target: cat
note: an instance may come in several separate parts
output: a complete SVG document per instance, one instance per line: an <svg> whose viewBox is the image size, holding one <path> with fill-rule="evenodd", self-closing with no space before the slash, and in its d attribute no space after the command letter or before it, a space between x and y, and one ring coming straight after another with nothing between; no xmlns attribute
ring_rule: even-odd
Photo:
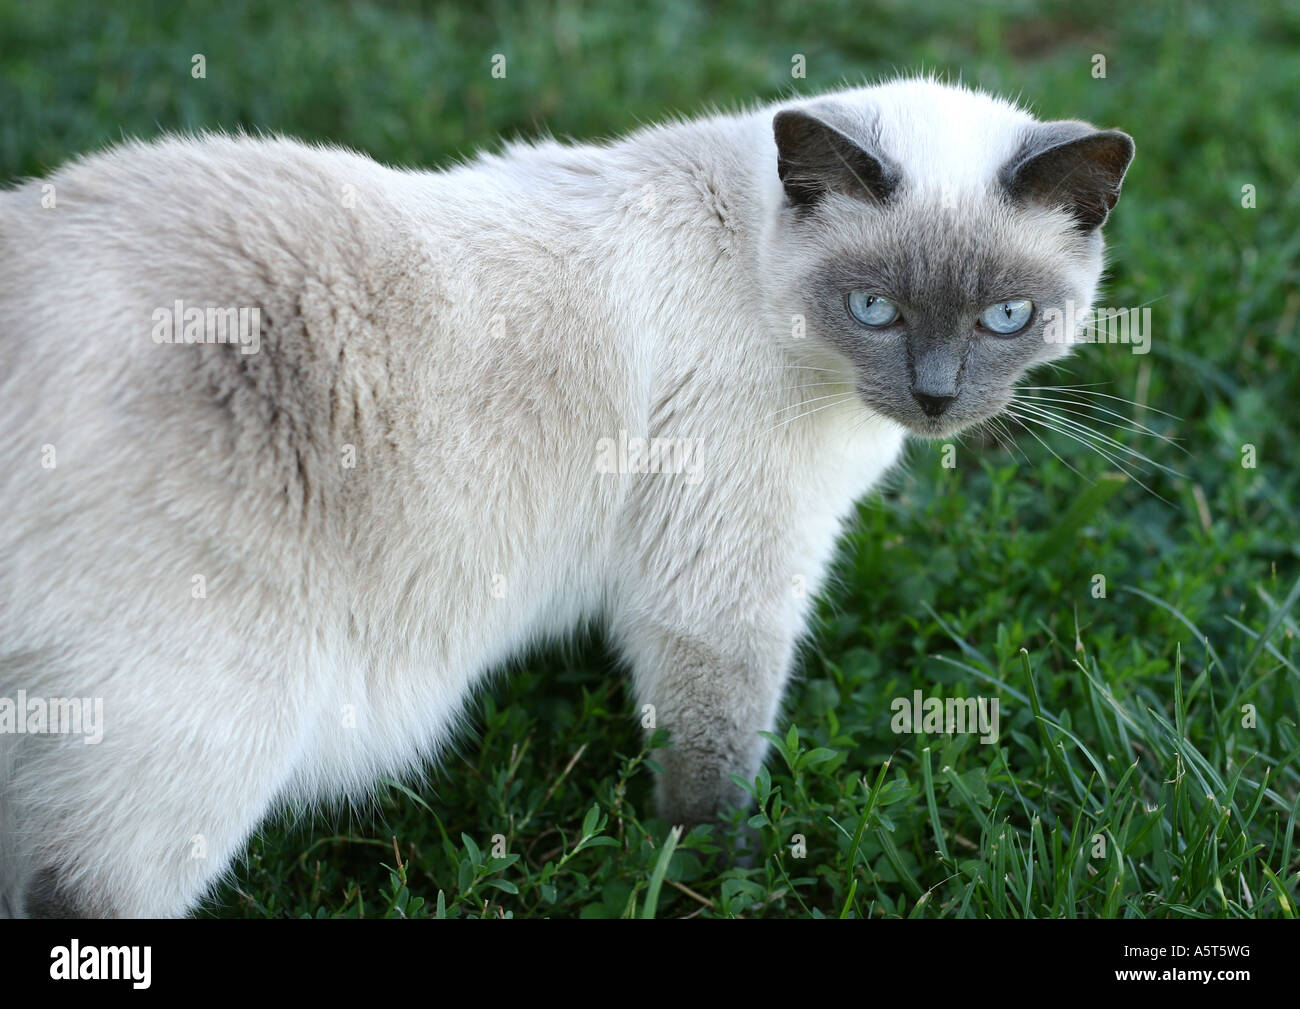
<svg viewBox="0 0 1300 1009"><path fill-rule="evenodd" d="M453 737L476 683L526 647L598 620L629 669L642 722L669 730L654 799L669 823L709 823L746 800L730 776L756 774L815 598L854 507L898 460L907 435L944 439L1001 411L1024 372L1071 349L1041 336L1047 306L1092 304L1103 267L1102 227L1135 150L1128 135L1075 121L1040 122L1011 102L931 79L906 79L645 128L607 144L515 143L442 171L394 169L347 150L278 138L212 134L126 142L0 194L0 730L0 912L16 916L180 916L195 910L273 808L367 795L379 777L409 774Z"/></svg>

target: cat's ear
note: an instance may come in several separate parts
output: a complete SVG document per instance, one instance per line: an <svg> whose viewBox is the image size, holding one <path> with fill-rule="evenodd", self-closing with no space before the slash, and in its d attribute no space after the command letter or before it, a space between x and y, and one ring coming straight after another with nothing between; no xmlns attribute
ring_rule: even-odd
<svg viewBox="0 0 1300 1009"><path fill-rule="evenodd" d="M1014 201L1066 207L1083 230L1091 231L1103 223L1119 198L1122 181L1135 152L1133 138L1118 130L1098 130L1088 124L1074 121L1043 123L1033 129L1020 149L1002 170L1002 182Z"/></svg>
<svg viewBox="0 0 1300 1009"><path fill-rule="evenodd" d="M839 129L805 111L785 110L775 116L773 126L778 154L778 173L790 201L796 206L805 207L813 205L829 193L838 193L873 202L885 202L897 185L897 173L881 159L870 153Z"/></svg>

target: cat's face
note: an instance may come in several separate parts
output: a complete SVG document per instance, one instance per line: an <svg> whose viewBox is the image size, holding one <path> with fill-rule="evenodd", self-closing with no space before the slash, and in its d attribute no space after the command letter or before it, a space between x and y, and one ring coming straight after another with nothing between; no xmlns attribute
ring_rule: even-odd
<svg viewBox="0 0 1300 1009"><path fill-rule="evenodd" d="M943 437L998 414L1009 404L1014 385L1031 366L1061 356L1070 346L1059 338L1061 321L1072 303L1076 319L1091 305L1103 264L1100 226L1115 201L1134 146L1126 135L1073 122L1040 124L986 98L992 110L986 129L1006 133L1001 138L978 136L969 144L898 138L898 151L871 111L822 106L782 112L775 119L779 171L786 198L770 255L779 265L789 295L782 307L794 317L802 305L807 330L789 345L805 364L842 375L848 367L855 390L867 406L921 436Z"/></svg>

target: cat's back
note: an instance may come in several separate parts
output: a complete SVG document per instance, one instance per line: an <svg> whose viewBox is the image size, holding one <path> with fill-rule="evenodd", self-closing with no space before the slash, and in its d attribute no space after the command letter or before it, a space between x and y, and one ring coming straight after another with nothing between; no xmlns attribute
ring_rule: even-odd
<svg viewBox="0 0 1300 1009"><path fill-rule="evenodd" d="M357 585L450 585L503 544L550 538L567 557L599 560L596 545L618 503L572 446L630 425L642 412L632 351L604 335L621 331L587 292L584 270L596 251L565 257L545 238L564 216L514 164L465 166L450 173L406 173L348 151L280 139L208 135L120 145L0 194L0 424L10 435L0 446L0 504L8 518L0 534L0 610L9 602L11 623L37 622L43 599L69 598L67 571L79 571L76 607L94 605L94 585L113 581L141 612L185 592L194 571L224 571L281 598L258 599L268 614L287 600L285 586L326 597L328 571L342 572L334 603ZM515 582L580 580L546 551L533 550ZM482 528L485 502L521 499L527 487L530 503L510 529ZM459 531L430 564L389 551L389 543L426 541L439 530ZM231 313L240 338L215 346L211 313ZM193 343L185 334L189 312L201 313Z"/></svg>
<svg viewBox="0 0 1300 1009"><path fill-rule="evenodd" d="M207 299L225 304L254 303L282 289L300 290L313 284L333 285L340 296L350 296L342 287L403 253L402 215L387 195L388 181L398 174L361 155L335 148L313 147L290 140L214 134L194 137L173 136L150 142L132 141L73 161L45 177L0 193L0 298L10 305L25 298L56 307L66 326L77 311L90 312L100 327L119 310L125 313L172 303L176 298ZM19 334L7 331L3 346L10 347Z"/></svg>
<svg viewBox="0 0 1300 1009"><path fill-rule="evenodd" d="M363 422L359 408L339 409L375 367L364 336L382 299L400 301L398 263L410 263L419 241L386 194L392 171L361 155L274 138L209 135L127 143L71 162L46 177L0 193L0 418L16 436L8 442L10 481L0 482L6 500L24 499L35 509L45 493L27 480L33 443L50 445L81 479L65 488L56 463L43 491L81 494L89 507L124 493L132 473L179 479L186 467L242 487L279 482L279 469L309 465L311 445L339 433L339 424Z"/></svg>
<svg viewBox="0 0 1300 1009"><path fill-rule="evenodd" d="M276 236L276 244L301 243L307 236L274 229L305 214L317 215L318 241L337 240L350 233L364 239L357 226L363 217L339 213L360 207L373 214L385 179L398 173L366 156L342 148L309 144L282 137L212 133L197 135L168 135L152 140L129 140L70 161L42 178L24 181L0 193L0 239L55 237L72 233L81 238L130 240L136 232L171 225L160 231L180 235L177 226L191 224L212 241ZM165 241L166 233L152 236Z"/></svg>
<svg viewBox="0 0 1300 1009"><path fill-rule="evenodd" d="M470 372L519 371L520 350L586 359L566 346L500 341L500 335L572 326L575 309L565 299L582 300L602 251L585 242L581 221L591 204L554 198L567 189L523 158L482 160L444 173L393 169L356 152L280 138L210 134L128 142L80 159L0 194L0 358L13 382L9 401L39 398L75 369L91 379L177 376L221 386L260 374L282 394L357 380L374 386L396 361L437 349L436 367L451 384ZM255 310L262 338L242 354L193 354L158 348L157 314L190 310ZM565 360L538 362L564 371Z"/></svg>

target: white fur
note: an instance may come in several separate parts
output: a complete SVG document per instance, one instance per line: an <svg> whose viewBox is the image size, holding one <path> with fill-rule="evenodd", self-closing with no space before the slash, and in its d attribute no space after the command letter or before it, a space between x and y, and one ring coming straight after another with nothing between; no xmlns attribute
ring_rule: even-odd
<svg viewBox="0 0 1300 1009"><path fill-rule="evenodd" d="M448 739L476 682L529 644L601 619L629 661L638 695L675 734L660 798L670 816L705 818L736 796L727 773L753 774L764 750L757 730L773 728L795 645L852 507L898 458L905 432L853 400L815 411L809 386L823 377L801 369L760 279L781 271L770 234L782 200L768 109L650 128L608 145L519 144L440 173L393 170L355 153L278 139L209 135L121 145L52 174L57 207L44 210L36 182L0 195L0 679L0 695L103 696L106 734L99 746L59 737L0 736L0 899L17 915L33 875L51 866L62 896L90 914L179 915L192 908L275 804L364 794L378 776L408 773ZM908 81L837 97L877 109L891 149L922 179L942 164L961 185L986 185L1030 118L1007 104L953 87ZM154 345L150 312L175 300L260 306L272 329L241 373L236 348ZM703 476L597 474L597 443L620 434L703 439ZM57 467L41 468L42 445L56 446ZM194 575L206 578L206 598L191 598ZM356 469L341 465L345 445L356 446Z"/></svg>

